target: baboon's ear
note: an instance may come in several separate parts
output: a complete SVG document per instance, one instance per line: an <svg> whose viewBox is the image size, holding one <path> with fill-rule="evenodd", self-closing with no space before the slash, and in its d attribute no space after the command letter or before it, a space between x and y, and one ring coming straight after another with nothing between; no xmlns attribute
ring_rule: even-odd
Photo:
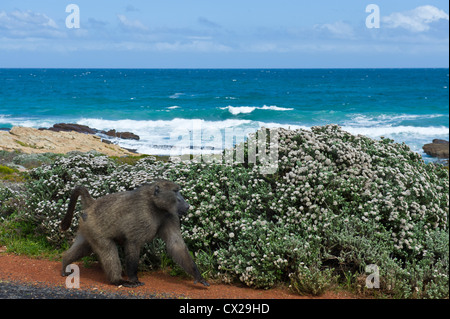
<svg viewBox="0 0 450 319"><path fill-rule="evenodd" d="M159 194L160 189L158 184L157 186L156 184L154 194L155 195Z"/></svg>

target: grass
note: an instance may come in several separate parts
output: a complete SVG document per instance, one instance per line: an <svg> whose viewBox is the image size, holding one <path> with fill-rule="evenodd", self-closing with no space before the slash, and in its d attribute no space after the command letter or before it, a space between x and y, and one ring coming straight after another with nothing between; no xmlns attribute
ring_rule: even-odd
<svg viewBox="0 0 450 319"><path fill-rule="evenodd" d="M15 183L24 182L26 179L26 174L19 172L19 170L2 165L0 165L0 181L15 182Z"/></svg>
<svg viewBox="0 0 450 319"><path fill-rule="evenodd" d="M36 234L34 226L30 223L22 222L16 222L12 217L11 219L1 223L0 226L0 245L7 248L6 252L40 259L59 260L63 251L67 249L69 245L65 245L57 249L46 240L45 236Z"/></svg>
<svg viewBox="0 0 450 319"><path fill-rule="evenodd" d="M15 140L15 142L23 147L25 147L35 149L43 149L43 147L39 147L35 145L28 144L18 140Z"/></svg>
<svg viewBox="0 0 450 319"><path fill-rule="evenodd" d="M5 174L7 175L12 174L16 172L17 172L17 170L10 168L6 166L0 165L0 174Z"/></svg>

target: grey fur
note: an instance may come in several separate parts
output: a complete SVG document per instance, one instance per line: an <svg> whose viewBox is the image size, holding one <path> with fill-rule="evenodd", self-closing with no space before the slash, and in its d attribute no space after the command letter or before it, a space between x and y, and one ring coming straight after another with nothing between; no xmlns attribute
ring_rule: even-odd
<svg viewBox="0 0 450 319"><path fill-rule="evenodd" d="M188 273L194 277L195 281L210 286L202 277L196 265L190 255L181 234L179 217L187 212L189 206L179 192L179 186L171 181L163 180L158 180L150 184L146 184L134 190L106 195L95 200L90 195L84 187L78 187L74 190L69 203L69 209L61 224L61 230L69 229L78 196L81 196L84 212L79 221L79 228L73 244L63 255L62 266L62 276L70 275L64 271L66 266L79 259L93 252L97 254L108 279L113 284L134 287L144 284L138 281L137 273L140 251L144 243L153 240L156 235L165 241L168 254ZM122 279L122 269L116 244L122 244L125 249L125 267L128 280Z"/></svg>

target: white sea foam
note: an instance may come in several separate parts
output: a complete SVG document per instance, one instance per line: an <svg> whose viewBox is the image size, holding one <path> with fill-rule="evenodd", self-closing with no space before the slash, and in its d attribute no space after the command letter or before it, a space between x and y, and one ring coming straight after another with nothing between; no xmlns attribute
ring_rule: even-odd
<svg viewBox="0 0 450 319"><path fill-rule="evenodd" d="M207 121L199 119L185 119L178 118L168 121L161 120L151 121L121 120L115 121L99 119L84 119L77 122L78 123L102 130L116 129L118 131L130 131L140 136L141 140L137 141L131 140L115 140L120 146L135 149L140 153L157 154L168 154L168 150L180 149L182 153L190 151L194 153L216 152L221 150L223 146L228 147L232 146L232 141L237 139L241 140L246 136L262 127L271 128L282 127L288 129L311 129L307 125L271 123L247 120L238 120L230 119L222 121ZM352 134L359 134L378 139L382 136L393 139L397 142L406 142L414 151L421 152L421 147L435 138L444 138L448 139L449 131L448 127L441 126L425 127L403 126L381 126L367 127L356 125L345 125L341 127ZM201 151L201 147L207 148ZM227 139L231 138L231 142Z"/></svg>
<svg viewBox="0 0 450 319"><path fill-rule="evenodd" d="M430 119L447 116L446 114L382 114L375 116L370 116L361 114L357 114L352 116L352 118L344 123L352 126L370 126L397 125L404 121L413 121Z"/></svg>
<svg viewBox="0 0 450 319"><path fill-rule="evenodd" d="M38 119L22 117L12 118L10 116L6 115L0 115L0 125L9 125L14 126L29 127L42 128L40 127L46 128L51 127L55 122L51 120L43 119Z"/></svg>
<svg viewBox="0 0 450 319"><path fill-rule="evenodd" d="M267 110L282 111L290 111L295 109L292 108L286 108L275 106L269 106L265 105L262 107L257 109Z"/></svg>
<svg viewBox="0 0 450 319"><path fill-rule="evenodd" d="M262 127L271 128L282 127L288 129L310 129L310 125L294 124L285 124L273 122L265 122L237 119L229 119L221 121L208 121L200 119L189 119L177 118L170 120L133 120L129 119L117 120L110 120L91 118L87 118L76 121L67 120L64 122L74 122L101 130L107 130L114 129L121 132L132 132L140 136L140 140L111 139L116 143L125 148L134 149L143 154L163 155L172 154L176 151L180 154L191 153L196 154L215 153L226 147L231 147L236 141L242 141L244 137ZM364 118L354 119L342 125L343 130L355 135L359 134L378 139L382 136L393 139L397 142L404 142L410 146L412 150L423 154L422 146L436 138L449 139L449 128L445 126L419 126L382 124L371 121L364 124ZM30 127L50 127L57 122L53 120L20 117L15 118L5 115L0 115L0 125L6 125ZM382 116L376 119L381 120Z"/></svg>
<svg viewBox="0 0 450 319"><path fill-rule="evenodd" d="M374 116L357 114L350 119L342 123L342 128L352 134L358 134L367 136L371 138L378 139L382 137L390 138L397 142L405 142L412 150L424 155L422 148L424 144L429 143L436 138L449 139L449 128L446 126L418 126L408 125L412 121L415 123L421 123L422 119L424 121L441 117L448 117L448 114L382 114Z"/></svg>
<svg viewBox="0 0 450 319"><path fill-rule="evenodd" d="M231 114L235 115L242 114L247 114L253 112L257 107L246 106L236 107L231 106L227 106L219 109L228 110Z"/></svg>
<svg viewBox="0 0 450 319"><path fill-rule="evenodd" d="M449 128L442 126L423 127L405 126L382 126L372 127L350 126L344 126L341 128L352 134L356 135L360 134L377 140L383 137L393 139L395 142L400 143L404 142L414 151L424 156L426 156L421 147L425 144L430 143L433 139L437 138L449 140Z"/></svg>
<svg viewBox="0 0 450 319"><path fill-rule="evenodd" d="M169 97L169 98L174 99L176 99L185 94L183 93L176 93L170 96Z"/></svg>
<svg viewBox="0 0 450 319"><path fill-rule="evenodd" d="M231 136L238 136L239 139L243 139L243 136L256 131L259 127L258 122L247 120L236 120L230 119L222 121L207 121L199 119L186 119L176 118L168 121L162 120L117 120L117 121L98 119L84 119L77 121L77 124L86 125L90 127L102 130L116 129L118 131L127 131L132 132L140 136L140 141L132 140L113 139L114 142L125 148L136 149L138 153L158 155L166 155L170 152L180 152L179 156L193 148L192 153L218 152L223 148L224 142L222 138L226 131Z"/></svg>
<svg viewBox="0 0 450 319"><path fill-rule="evenodd" d="M358 134L365 135L369 137L377 137L393 135L407 135L419 137L424 136L431 136L444 135L449 134L449 128L444 126L436 127L425 127L403 126L385 126L369 127L347 126L343 126L342 128L352 134Z"/></svg>
<svg viewBox="0 0 450 319"><path fill-rule="evenodd" d="M253 106L238 106L236 107L231 105L226 107L222 107L219 109L228 110L232 115L245 114L252 113L253 111L257 109L262 110L283 111L289 111L294 109L292 108L286 108L275 106L269 106L265 105L261 107Z"/></svg>
<svg viewBox="0 0 450 319"><path fill-rule="evenodd" d="M128 119L120 120L109 120L88 118L77 121L77 124L86 125L101 130L105 130L114 128L118 131L131 131L136 133L139 132L143 133L151 131L160 130L167 132L182 131L195 129L195 125L200 125L204 128L215 129L221 129L235 127L239 127L243 125L247 125L253 123L251 120L238 120L230 119L222 121L208 121L200 119L189 119L177 118L170 120L132 120Z"/></svg>

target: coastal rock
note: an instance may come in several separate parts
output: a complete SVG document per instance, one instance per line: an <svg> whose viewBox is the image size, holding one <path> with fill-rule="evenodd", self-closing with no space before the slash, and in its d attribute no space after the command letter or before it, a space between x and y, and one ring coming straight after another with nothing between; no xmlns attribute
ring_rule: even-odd
<svg viewBox="0 0 450 319"><path fill-rule="evenodd" d="M95 134L99 132L98 130L90 128L90 127L83 125L67 123L57 123L59 124L54 124L53 127L47 129L48 130L58 132L72 132L72 131L80 133L91 134ZM46 130L46 129L40 128L40 130Z"/></svg>
<svg viewBox="0 0 450 319"><path fill-rule="evenodd" d="M69 123L59 123L54 125L50 128L41 128L38 130L48 130L58 132L74 132L88 134L95 134L99 133L104 134L108 136L113 137L124 139L128 139L139 140L140 138L139 136L133 133L129 132L118 132L114 129L108 131L104 131L89 127L89 126L77 124Z"/></svg>
<svg viewBox="0 0 450 319"><path fill-rule="evenodd" d="M103 131L101 132L108 136L120 138L124 139L128 139L139 140L140 138L139 136L133 133L129 132L116 132L115 128L106 132Z"/></svg>
<svg viewBox="0 0 450 319"><path fill-rule="evenodd" d="M433 157L442 158L449 158L449 141L438 139L434 139L432 143L426 144L422 147L425 153Z"/></svg>
<svg viewBox="0 0 450 319"><path fill-rule="evenodd" d="M63 131L57 132L50 130L41 130L25 127L13 127L9 132L5 131L0 131L0 150L13 151L20 151L27 154L38 153L67 153L71 151L78 151L82 152L95 151L110 156L118 156L135 155L135 154L114 144L109 144L103 143L100 137L92 134L85 134L72 131L68 132Z"/></svg>

